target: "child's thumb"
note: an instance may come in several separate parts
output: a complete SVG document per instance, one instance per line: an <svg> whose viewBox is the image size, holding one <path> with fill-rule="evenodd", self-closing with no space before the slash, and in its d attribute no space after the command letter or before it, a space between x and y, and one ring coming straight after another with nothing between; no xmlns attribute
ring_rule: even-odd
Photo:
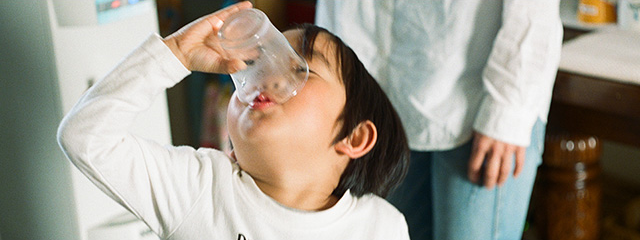
<svg viewBox="0 0 640 240"><path fill-rule="evenodd" d="M239 59L230 59L227 63L227 72L230 73L234 73L245 69L247 66L245 62Z"/></svg>

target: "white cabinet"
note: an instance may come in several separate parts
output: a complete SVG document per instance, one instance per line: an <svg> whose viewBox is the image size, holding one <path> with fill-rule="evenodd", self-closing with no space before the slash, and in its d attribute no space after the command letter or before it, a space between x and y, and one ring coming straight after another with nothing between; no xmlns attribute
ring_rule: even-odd
<svg viewBox="0 0 640 240"><path fill-rule="evenodd" d="M0 38L0 131L0 213L0 233L4 240L21 239L87 239L89 229L102 225L125 212L123 208L101 192L65 159L56 141L56 128L62 118L92 83L99 80L123 58L151 34L158 31L156 8L154 0L21 0L17 1L0 1L0 27L2 31ZM141 114L131 129L135 133L163 144L171 144L169 120L166 96L162 94L147 112Z"/></svg>

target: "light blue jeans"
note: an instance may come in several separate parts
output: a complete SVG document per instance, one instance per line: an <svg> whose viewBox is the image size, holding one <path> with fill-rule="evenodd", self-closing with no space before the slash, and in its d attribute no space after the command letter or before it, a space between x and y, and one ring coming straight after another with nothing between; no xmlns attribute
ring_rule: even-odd
<svg viewBox="0 0 640 240"><path fill-rule="evenodd" d="M467 177L467 164L469 160L472 146L471 142L457 148L446 151L418 152L412 151L411 164L408 175L400 187L392 193L388 200L398 208L405 216L408 223L411 239L416 240L434 239L438 240L491 239L521 239L532 190L538 166L542 161L541 157L544 145L545 124L538 119L532 131L531 143L526 152L525 166L518 178L514 179L512 175L502 187L497 187L489 190L479 185L471 183Z"/></svg>

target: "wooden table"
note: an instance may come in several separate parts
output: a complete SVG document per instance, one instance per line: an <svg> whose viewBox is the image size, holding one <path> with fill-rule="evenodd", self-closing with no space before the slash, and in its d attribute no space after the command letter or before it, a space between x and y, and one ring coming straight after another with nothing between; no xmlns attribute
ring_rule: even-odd
<svg viewBox="0 0 640 240"><path fill-rule="evenodd" d="M609 80L585 76L559 71L554 88L547 130L551 132L564 132L594 135L600 138L634 146L640 146L640 85L625 84Z"/></svg>

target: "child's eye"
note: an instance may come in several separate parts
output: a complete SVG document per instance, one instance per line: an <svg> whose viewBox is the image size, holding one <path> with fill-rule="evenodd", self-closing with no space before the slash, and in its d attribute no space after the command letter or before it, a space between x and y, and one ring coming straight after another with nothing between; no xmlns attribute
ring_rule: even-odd
<svg viewBox="0 0 640 240"><path fill-rule="evenodd" d="M313 72L313 71L304 67L299 66L295 68L295 72L297 73L301 73L309 71L309 72Z"/></svg>

